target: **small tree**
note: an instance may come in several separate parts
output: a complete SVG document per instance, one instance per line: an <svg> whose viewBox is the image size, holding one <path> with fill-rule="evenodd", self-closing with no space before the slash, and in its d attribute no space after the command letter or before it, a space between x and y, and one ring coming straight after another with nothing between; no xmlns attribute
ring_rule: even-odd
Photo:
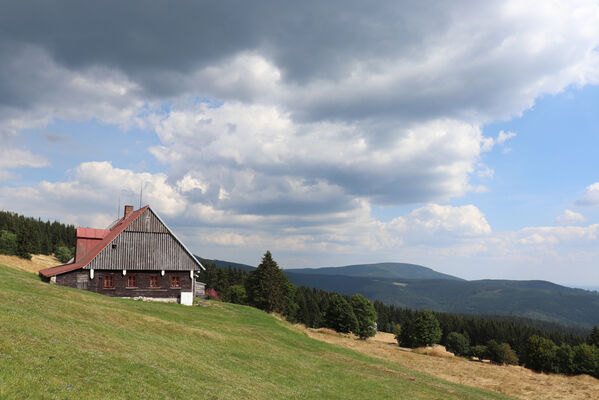
<svg viewBox="0 0 599 400"><path fill-rule="evenodd" d="M349 303L345 299L344 297L337 293L333 293L330 298L330 302L326 310L325 318L326 326L340 333L348 333L357 330L358 323L355 315Z"/></svg>
<svg viewBox="0 0 599 400"><path fill-rule="evenodd" d="M401 343L408 347L414 347L429 346L439 342L442 336L442 331L438 321L434 314L430 311L422 311L417 315L415 319L407 321L402 328Z"/></svg>
<svg viewBox="0 0 599 400"><path fill-rule="evenodd" d="M57 259L63 263L67 262L73 257L73 253L68 247L64 246L59 246L56 250L55 255Z"/></svg>
<svg viewBox="0 0 599 400"><path fill-rule="evenodd" d="M557 348L556 354L557 368L556 372L563 374L571 374L573 371L573 352L571 346L565 343Z"/></svg>
<svg viewBox="0 0 599 400"><path fill-rule="evenodd" d="M466 357L470 356L470 344L468 338L462 334L457 332L451 332L447 337L447 347L446 345L447 350L459 356Z"/></svg>
<svg viewBox="0 0 599 400"><path fill-rule="evenodd" d="M507 364L514 365L518 364L518 358L514 350L510 347L508 343L498 343L494 340L490 340L487 344L487 353L490 361L496 364Z"/></svg>
<svg viewBox="0 0 599 400"><path fill-rule="evenodd" d="M357 329L353 331L359 338L363 340L376 334L376 325L377 314L372 303L367 298L360 294L354 294L351 298L351 306L357 321Z"/></svg>
<svg viewBox="0 0 599 400"><path fill-rule="evenodd" d="M525 351L525 363L526 367L536 371L555 372L557 371L557 359L556 355L557 347L554 342L549 339L533 335L528 340Z"/></svg>

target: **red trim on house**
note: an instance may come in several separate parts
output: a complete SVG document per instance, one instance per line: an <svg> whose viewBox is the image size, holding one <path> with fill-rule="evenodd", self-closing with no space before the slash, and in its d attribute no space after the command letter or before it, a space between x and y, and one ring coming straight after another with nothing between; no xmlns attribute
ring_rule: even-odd
<svg viewBox="0 0 599 400"><path fill-rule="evenodd" d="M146 206L130 213L112 226L104 238L94 247L82 255L82 258L73 263L61 265L45 269L39 271L39 274L47 278L60 274L84 267L92 261L95 257L136 219L140 215L150 206Z"/></svg>

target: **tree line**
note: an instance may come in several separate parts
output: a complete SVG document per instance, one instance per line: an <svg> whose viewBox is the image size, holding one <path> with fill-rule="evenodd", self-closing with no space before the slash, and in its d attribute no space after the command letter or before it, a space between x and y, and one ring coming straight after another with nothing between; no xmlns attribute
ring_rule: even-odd
<svg viewBox="0 0 599 400"><path fill-rule="evenodd" d="M537 371L571 374L585 373L599 378L599 328L595 327L589 335L588 330L524 318L500 316L480 316L413 310L385 304L379 301L372 303L362 295L349 296L313 288L294 286L267 251L258 268L249 272L238 268L229 267L223 268L209 262L202 263L206 268L200 278L206 285L213 297L229 302L254 306L269 312L276 312L286 317L290 322L301 323L310 328L328 328L345 333L352 332L364 339L375 334L376 330L394 333L399 345L412 348L439 343L458 356L481 360L486 359L498 364L518 364Z"/></svg>
<svg viewBox="0 0 599 400"><path fill-rule="evenodd" d="M66 262L73 256L76 243L76 228L72 225L67 225L57 222L43 221L38 218L27 217L12 212L4 211L0 211L0 254L15 255L26 259L30 259L32 254L40 254L49 255L54 253L61 262Z"/></svg>

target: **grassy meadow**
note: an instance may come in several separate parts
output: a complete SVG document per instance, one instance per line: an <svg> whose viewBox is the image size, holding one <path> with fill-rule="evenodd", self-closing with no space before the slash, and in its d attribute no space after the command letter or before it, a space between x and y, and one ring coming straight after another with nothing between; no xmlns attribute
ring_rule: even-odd
<svg viewBox="0 0 599 400"><path fill-rule="evenodd" d="M378 359L338 346L312 339L285 322L253 308L213 302L207 307L195 307L112 298L44 283L31 273L0 266L0 399L342 399L502 399L502 395L443 381L388 361Z"/></svg>

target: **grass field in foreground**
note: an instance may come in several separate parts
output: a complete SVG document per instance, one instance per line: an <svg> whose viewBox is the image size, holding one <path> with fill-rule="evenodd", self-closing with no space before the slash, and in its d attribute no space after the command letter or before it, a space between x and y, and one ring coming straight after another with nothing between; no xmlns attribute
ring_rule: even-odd
<svg viewBox="0 0 599 400"><path fill-rule="evenodd" d="M0 267L0 398L63 399L344 399L489 399L505 398L499 395L442 381L383 360L379 360L333 345L312 339L272 316L252 308L212 302L209 307L195 307L112 298L44 283L31 273Z"/></svg>

